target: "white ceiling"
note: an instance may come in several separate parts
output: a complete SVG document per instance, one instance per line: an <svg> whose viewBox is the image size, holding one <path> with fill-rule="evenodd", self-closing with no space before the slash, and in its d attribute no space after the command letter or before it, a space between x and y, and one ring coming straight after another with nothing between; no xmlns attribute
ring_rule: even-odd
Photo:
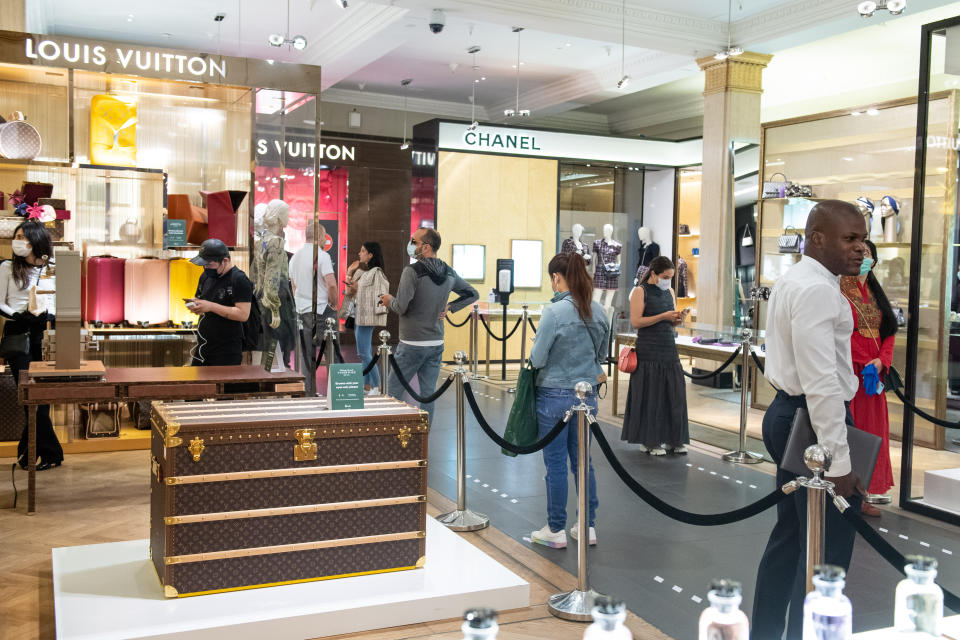
<svg viewBox="0 0 960 640"><path fill-rule="evenodd" d="M349 8L342 11L334 0L290 0L290 35L303 34L310 44L301 52L267 46L267 34L287 31L287 3L280 0L99 0L28 0L28 28L36 32L97 38L322 65L324 101L403 109L402 78L414 79L406 93L413 111L469 118L471 82L478 74L488 78L476 86L480 119L494 120L515 102L517 37L510 27L521 26L520 106L553 124L597 132L634 133L657 124L702 115L702 80L694 59L713 53L728 43L727 4L724 0L350 0ZM732 0L731 42L747 49L776 54L765 76L765 108L803 100L828 88L842 93L882 75L890 68L870 63L872 57L902 59L895 67L898 77L908 70L923 19L915 14L950 3L937 0L909 0L908 12L899 19L880 14L866 22L856 15L856 0ZM427 26L431 10L439 6L446 11L446 27L440 35L431 34ZM632 80L624 92L614 87L621 74L621 29L625 30L625 67ZM480 45L475 74L467 47ZM960 14L960 4L939 10L950 15ZM227 15L221 24L212 19L219 11ZM871 34L857 35L867 26ZM796 90L801 78L805 90Z"/></svg>

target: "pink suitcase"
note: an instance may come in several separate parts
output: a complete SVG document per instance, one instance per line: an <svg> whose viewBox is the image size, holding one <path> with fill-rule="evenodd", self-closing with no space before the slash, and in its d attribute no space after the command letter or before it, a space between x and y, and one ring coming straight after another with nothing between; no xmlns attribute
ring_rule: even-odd
<svg viewBox="0 0 960 640"><path fill-rule="evenodd" d="M131 259L126 261L124 272L124 315L127 322L133 325L143 326L165 324L169 322L169 266L167 260L155 259Z"/></svg>
<svg viewBox="0 0 960 640"><path fill-rule="evenodd" d="M124 269L125 259L103 256L88 258L84 272L85 276L82 280L82 321L90 323L116 324L124 322Z"/></svg>

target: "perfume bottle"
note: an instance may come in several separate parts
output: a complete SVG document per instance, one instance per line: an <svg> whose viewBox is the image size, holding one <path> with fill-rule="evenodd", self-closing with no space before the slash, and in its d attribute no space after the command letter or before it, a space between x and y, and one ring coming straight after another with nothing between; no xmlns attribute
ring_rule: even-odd
<svg viewBox="0 0 960 640"><path fill-rule="evenodd" d="M626 608L624 602L605 596L598 596L595 601L595 606L590 610L594 622L586 630L583 637L584 640L632 640L633 636L624 624L626 617Z"/></svg>
<svg viewBox="0 0 960 640"><path fill-rule="evenodd" d="M463 635L463 640L495 640L498 632L498 625L496 619L497 615L495 611L491 609L481 608L467 610L464 615L464 621L461 628Z"/></svg>
<svg viewBox="0 0 960 640"><path fill-rule="evenodd" d="M701 613L699 624L699 640L748 640L749 634L749 625L747 617L739 608L742 598L741 585L736 582L723 579L712 581L707 595L710 606Z"/></svg>
<svg viewBox="0 0 960 640"><path fill-rule="evenodd" d="M852 607L850 601L842 592L845 582L845 573L842 568L830 565L817 565L813 581L815 590L808 593L804 601L803 640L848 640L852 635Z"/></svg>
<svg viewBox="0 0 960 640"><path fill-rule="evenodd" d="M905 568L907 578L898 583L896 590L894 629L899 632L918 632L940 638L940 625L943 614L943 593L940 587L934 583L937 573L937 560L923 556L908 556L908 563Z"/></svg>

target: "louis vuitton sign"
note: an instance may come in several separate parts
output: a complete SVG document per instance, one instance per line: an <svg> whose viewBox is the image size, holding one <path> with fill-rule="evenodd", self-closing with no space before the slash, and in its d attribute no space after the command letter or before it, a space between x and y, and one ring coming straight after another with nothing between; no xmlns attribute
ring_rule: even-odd
<svg viewBox="0 0 960 640"><path fill-rule="evenodd" d="M105 45L65 41L49 38L36 41L33 37L25 39L25 57L34 60L43 60L57 66L65 66L78 63L103 67L111 60L113 64L119 65L122 70L132 73L139 71L149 71L160 72L171 75L187 75L197 78L220 80L226 80L227 59L206 55L190 55L167 51L148 49L138 47Z"/></svg>

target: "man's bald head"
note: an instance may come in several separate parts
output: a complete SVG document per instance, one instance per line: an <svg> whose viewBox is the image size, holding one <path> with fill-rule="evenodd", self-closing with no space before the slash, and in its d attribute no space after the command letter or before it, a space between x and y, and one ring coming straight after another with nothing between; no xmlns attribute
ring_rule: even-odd
<svg viewBox="0 0 960 640"><path fill-rule="evenodd" d="M867 233L865 220L855 205L848 202L837 200L826 200L815 205L808 215L805 231L805 244L804 253L818 261L836 275L857 275L866 249L863 243Z"/></svg>

